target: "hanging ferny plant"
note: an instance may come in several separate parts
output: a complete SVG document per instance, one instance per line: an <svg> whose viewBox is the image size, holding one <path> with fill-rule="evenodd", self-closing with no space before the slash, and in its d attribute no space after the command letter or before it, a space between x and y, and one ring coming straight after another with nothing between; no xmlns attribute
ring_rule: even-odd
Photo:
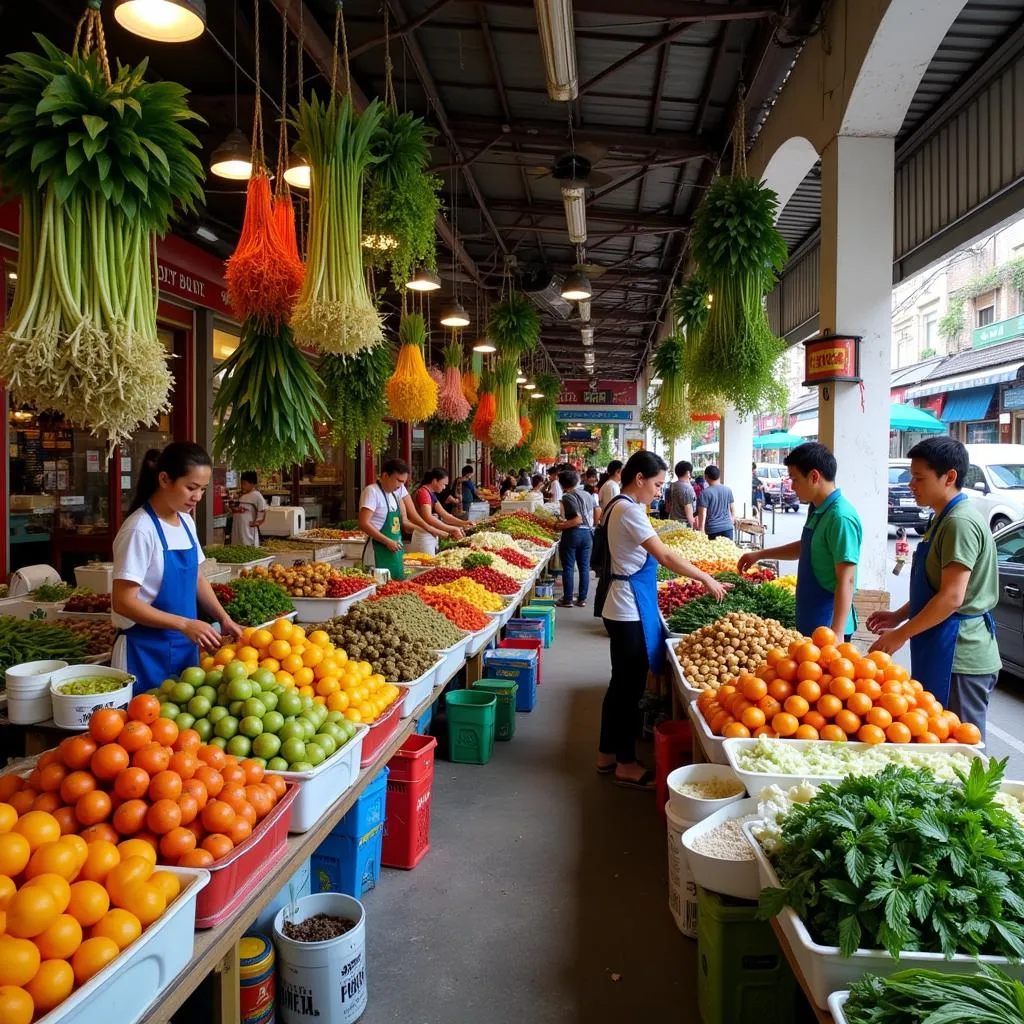
<svg viewBox="0 0 1024 1024"><path fill-rule="evenodd" d="M496 414L496 401L494 393L494 374L489 370L485 369L481 375L478 404L472 423L472 432L474 437L483 444L490 444L490 430Z"/></svg>
<svg viewBox="0 0 1024 1024"><path fill-rule="evenodd" d="M400 347L395 369L386 386L386 392L391 415L402 422L414 423L429 418L437 408L437 385L428 372L424 363L422 350L426 336L424 318L418 313L405 313L401 320L399 330Z"/></svg>
<svg viewBox="0 0 1024 1024"><path fill-rule="evenodd" d="M654 415L654 425L657 432L666 442L671 442L684 435L689 430L690 420L686 402L685 375L685 340L677 331L663 339L656 350L653 361L653 372L661 381L658 403Z"/></svg>
<svg viewBox="0 0 1024 1024"><path fill-rule="evenodd" d="M385 420L388 414L385 392L391 369L390 345L384 344L368 349L364 349L352 356L327 355L322 357L319 364L319 374L324 386L324 394L330 420L332 439L341 446L349 457L354 456L358 443L365 442L375 451L382 450L389 436L389 428Z"/></svg>
<svg viewBox="0 0 1024 1024"><path fill-rule="evenodd" d="M519 423L517 390L518 360L516 356L507 352L499 352L495 368L495 392L496 408L495 417L490 429L489 440L492 446L499 449L512 449L518 446L522 439Z"/></svg>
<svg viewBox="0 0 1024 1024"><path fill-rule="evenodd" d="M491 313L488 323L488 335L494 342L499 351L518 357L535 349L540 337L540 321L535 305L523 294L510 289L506 297L496 304Z"/></svg>
<svg viewBox="0 0 1024 1024"><path fill-rule="evenodd" d="M710 301L707 285L699 273L695 273L672 296L672 311L677 327L684 332L682 348L683 356L683 378L685 386L685 402L691 421L695 418L704 419L724 415L725 403L720 394L700 390L691 382L691 373L696 354L699 350L703 333L707 323ZM689 429L685 429L680 437L689 433Z"/></svg>
<svg viewBox="0 0 1024 1024"><path fill-rule="evenodd" d="M89 428L112 447L167 410L172 378L167 365L167 353L157 334L153 257L155 236L165 235L176 207L191 212L203 199L199 141L184 123L197 117L184 102L188 91L172 81L145 82L146 60L136 67L122 66L111 76L98 9L90 8L79 22L73 54L64 53L38 33L35 37L42 53L15 53L0 70L0 173L7 191L21 198L17 284L0 346L0 376L22 398L63 413L72 422Z"/></svg>
<svg viewBox="0 0 1024 1024"><path fill-rule="evenodd" d="M442 385L438 394L437 418L454 423L463 423L469 415L471 404L463 394L461 367L463 352L461 343L453 339L444 347L444 356L445 368Z"/></svg>
<svg viewBox="0 0 1024 1024"><path fill-rule="evenodd" d="M357 115L349 93L339 97L335 92L325 105L315 95L308 101L302 100L294 121L299 134L296 150L307 159L311 169L310 205L306 276L291 320L298 341L315 345L321 352L350 355L383 342L382 321L368 290L363 269L362 230L362 188L364 175L373 160L372 147L383 109L376 99Z"/></svg>
<svg viewBox="0 0 1024 1024"><path fill-rule="evenodd" d="M492 446L489 451L490 463L499 474L516 473L524 464L524 451L522 447L514 447L510 449L504 449Z"/></svg>
<svg viewBox="0 0 1024 1024"><path fill-rule="evenodd" d="M425 421L423 425L432 442L446 445L448 444L460 446L469 442L471 435L469 413L467 410L467 417L460 421L454 421L443 419L437 414Z"/></svg>
<svg viewBox="0 0 1024 1024"><path fill-rule="evenodd" d="M613 441L614 426L611 424L604 423L599 425L601 434L599 446L594 456L595 464L599 466L607 466L610 462L616 458L616 451Z"/></svg>

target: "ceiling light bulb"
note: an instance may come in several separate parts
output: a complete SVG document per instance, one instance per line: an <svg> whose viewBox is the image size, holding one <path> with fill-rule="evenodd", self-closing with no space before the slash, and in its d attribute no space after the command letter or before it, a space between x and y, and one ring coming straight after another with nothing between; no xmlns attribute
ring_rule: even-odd
<svg viewBox="0 0 1024 1024"><path fill-rule="evenodd" d="M577 301L590 299L592 295L591 287L586 275L578 271L572 271L566 278L560 290L561 297L568 301Z"/></svg>
<svg viewBox="0 0 1024 1024"><path fill-rule="evenodd" d="M472 350L479 353L492 353L496 352L496 346L484 336L477 341Z"/></svg>
<svg viewBox="0 0 1024 1024"><path fill-rule="evenodd" d="M566 218L569 241L574 244L584 244L587 239L585 187L576 185L563 185L561 191Z"/></svg>
<svg viewBox="0 0 1024 1024"><path fill-rule="evenodd" d="M306 190L311 187L311 169L305 158L293 153L284 174L285 181L292 187Z"/></svg>
<svg viewBox="0 0 1024 1024"><path fill-rule="evenodd" d="M415 271L410 280L406 283L406 287L411 290L425 292L435 291L441 288L440 278L435 271L421 267Z"/></svg>
<svg viewBox="0 0 1024 1024"><path fill-rule="evenodd" d="M456 301L443 308L440 321L443 326L455 328L461 328L469 326L471 320L460 302Z"/></svg>
<svg viewBox="0 0 1024 1024"><path fill-rule="evenodd" d="M516 379L516 384L525 384L527 381L527 377L521 374L519 374Z"/></svg>
<svg viewBox="0 0 1024 1024"><path fill-rule="evenodd" d="M530 382L523 384L524 390L532 391L536 390L537 386L535 383Z"/></svg>
<svg viewBox="0 0 1024 1024"><path fill-rule="evenodd" d="M208 242L213 243L219 241L219 236L210 229L203 225L198 226L194 232L197 236Z"/></svg>
<svg viewBox="0 0 1024 1024"><path fill-rule="evenodd" d="M211 155L210 172L216 176L231 180L248 180L252 175L252 148L250 142L239 129L235 128Z"/></svg>
<svg viewBox="0 0 1024 1024"><path fill-rule="evenodd" d="M206 26L206 0L116 0L114 8L114 19L124 28L132 33L147 39L161 42L176 43L188 42L201 36Z"/></svg>
<svg viewBox="0 0 1024 1024"><path fill-rule="evenodd" d="M18 275L16 271L12 271L8 273L8 278L13 281L15 281L18 279Z"/></svg>
<svg viewBox="0 0 1024 1024"><path fill-rule="evenodd" d="M541 399L545 396L540 391L534 391L529 397L532 399Z"/></svg>

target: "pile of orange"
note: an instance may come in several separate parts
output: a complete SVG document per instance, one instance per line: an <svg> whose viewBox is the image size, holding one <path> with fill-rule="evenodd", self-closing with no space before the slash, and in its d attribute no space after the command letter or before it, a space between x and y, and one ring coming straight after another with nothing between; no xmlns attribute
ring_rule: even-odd
<svg viewBox="0 0 1024 1024"><path fill-rule="evenodd" d="M839 643L833 630L820 626L811 637L793 642L787 650L774 648L754 673L742 673L715 691L705 690L698 699L698 706L711 731L726 738L760 736L816 740L909 743L980 743L980 732L974 724L961 722L957 715L943 708L935 697L883 652L861 655L851 643Z"/></svg>
<svg viewBox="0 0 1024 1024"><path fill-rule="evenodd" d="M304 628L281 618L268 629L245 628L238 643L224 645L215 654L202 656L199 664L206 672L223 667L236 660L244 662L250 674L259 667L272 671L278 684L288 687L294 686L301 695L308 696L331 711L341 712L350 722L370 724L400 697L401 690L373 670L370 662L350 660L344 650L335 646L325 631L316 629L307 635Z"/></svg>

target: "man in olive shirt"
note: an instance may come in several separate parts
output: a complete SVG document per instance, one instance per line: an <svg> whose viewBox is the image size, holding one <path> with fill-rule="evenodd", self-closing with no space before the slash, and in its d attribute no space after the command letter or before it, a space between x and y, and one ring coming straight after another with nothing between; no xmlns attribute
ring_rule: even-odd
<svg viewBox="0 0 1024 1024"><path fill-rule="evenodd" d="M936 514L915 552L910 584L910 601L895 611L873 613L867 627L880 635L871 648L892 654L910 640L912 675L964 721L978 726L984 740L989 696L996 683L1001 666L991 609L998 604L998 577L996 551L988 525L960 489L970 461L962 443L946 435L926 439L910 449L911 469L910 488L919 505L932 507Z"/></svg>
<svg viewBox="0 0 1024 1024"><path fill-rule="evenodd" d="M667 497L667 515L669 519L685 522L687 526L693 529L695 525L695 516L696 496L690 481L690 477L692 470L692 464L687 461L680 461L675 465L674 470L677 480L669 485Z"/></svg>

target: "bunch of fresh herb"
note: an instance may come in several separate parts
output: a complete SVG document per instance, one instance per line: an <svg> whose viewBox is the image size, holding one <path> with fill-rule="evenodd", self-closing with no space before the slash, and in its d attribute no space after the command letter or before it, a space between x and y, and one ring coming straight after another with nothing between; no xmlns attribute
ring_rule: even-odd
<svg viewBox="0 0 1024 1024"><path fill-rule="evenodd" d="M485 568L493 565L493 557L485 552L474 552L467 555L462 561L462 568L469 570L477 568Z"/></svg>
<svg viewBox="0 0 1024 1024"><path fill-rule="evenodd" d="M232 595L228 601L223 600L228 594L219 595L227 614L237 623L244 626L256 626L295 610L291 599L283 587L269 580L253 578L235 578L225 585Z"/></svg>
<svg viewBox="0 0 1024 1024"><path fill-rule="evenodd" d="M1007 762L992 759L986 767L980 759L974 761L968 777L958 772L961 785L945 784L905 767L889 766L876 776L848 777L836 786L824 784L809 804L795 804L782 821L780 850L772 858L782 886L761 890L760 915L772 918L788 905L800 916L816 943L838 946L846 957L859 948L886 949L897 960L903 951L1001 955L1016 961L1024 957L1024 833L1007 810L995 801Z"/></svg>
<svg viewBox="0 0 1024 1024"><path fill-rule="evenodd" d="M388 439L386 384L391 371L392 348L386 344L381 344L349 356L330 354L321 358L318 369L324 388L324 396L331 422L332 439L342 447L348 456L354 456L358 443L365 441L376 451L383 450Z"/></svg>

